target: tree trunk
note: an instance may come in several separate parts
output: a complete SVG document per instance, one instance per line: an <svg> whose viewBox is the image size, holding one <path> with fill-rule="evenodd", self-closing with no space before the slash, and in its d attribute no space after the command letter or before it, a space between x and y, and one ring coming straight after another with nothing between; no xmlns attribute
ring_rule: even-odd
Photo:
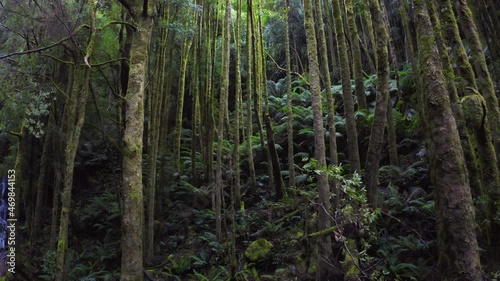
<svg viewBox="0 0 500 281"><path fill-rule="evenodd" d="M332 0L335 23L338 50L340 63L342 82L342 96L344 104L344 111L346 119L347 129L347 138L350 166L351 172L361 171L358 143L358 137L355 118L354 115L354 102L352 94L350 78L350 68L346 40L344 32L344 27L341 15L341 11L339 3L339 0Z"/></svg>
<svg viewBox="0 0 500 281"><path fill-rule="evenodd" d="M423 0L416 0L416 21L419 52L420 79L423 86L422 98L423 104L423 116L428 134L428 154L430 158L432 181L435 186L436 213L437 217L436 222L439 252L438 269L442 280L481 280L481 269L475 232L474 210L459 135L452 112L438 53L434 39L432 26Z"/></svg>
<svg viewBox="0 0 500 281"><path fill-rule="evenodd" d="M479 91L486 101L488 118L490 122L490 129L493 137L493 141L495 146L497 158L500 158L500 115L499 102L495 92L495 88L488 69L482 45L477 28L474 21L471 10L469 8L466 0L457 0L455 3L455 8L460 19L459 23L461 24L463 32L468 41L472 57L472 60L476 74Z"/></svg>
<svg viewBox="0 0 500 281"><path fill-rule="evenodd" d="M246 106L247 116L246 125L247 129L246 136L246 150L248 159L248 163L250 172L250 191L251 193L256 191L256 173L254 163L252 144L253 127L252 112L253 78L253 53L252 49L253 43L253 31L251 19L250 15L252 10L251 9L251 0L247 0L247 81L247 97Z"/></svg>
<svg viewBox="0 0 500 281"><path fill-rule="evenodd" d="M287 96L287 129L288 159L289 181L289 187L295 187L295 169L294 154L293 121L292 91L291 61L290 46L290 32L289 28L290 22L289 16L290 6L290 0L285 0L285 48L286 62Z"/></svg>
<svg viewBox="0 0 500 281"><path fill-rule="evenodd" d="M222 200L223 182L222 159L222 155L224 135L224 121L227 110L227 104L229 81L230 46L230 32L231 10L231 5L230 0L226 0L226 14L224 23L222 61L222 77L219 101L218 126L217 131L217 157L216 180L215 184L216 228L216 233L217 239L220 243L222 240Z"/></svg>
<svg viewBox="0 0 500 281"><path fill-rule="evenodd" d="M90 68L79 66L80 60L74 59L72 88L68 102L65 107L63 118L63 131L66 136L64 143L64 171L62 176L63 186L61 197L61 213L57 247L56 274L55 281L63 281L67 279L66 264L68 245L69 221L72 199L73 177L74 162L78 146L81 130L84 122L85 114L85 107L89 91Z"/></svg>
<svg viewBox="0 0 500 281"><path fill-rule="evenodd" d="M269 116L268 96L266 66L264 56L264 52L262 30L262 22L260 14L262 13L261 9L261 5L259 5L258 22L257 58L258 62L256 66L258 70L256 73L258 79L256 84L261 86L261 90L257 92L261 92L264 99L265 106L262 113L262 116L266 131L267 148L268 156L268 165L272 169L269 169L270 181L275 191L275 200L279 200L283 197L284 191L284 184L281 173L281 169L278 156L276 149L273 130L272 129L271 120Z"/></svg>
<svg viewBox="0 0 500 281"><path fill-rule="evenodd" d="M174 147L173 149L174 157L173 161L174 165L174 169L176 173L180 173L180 165L181 143L181 138L183 126L183 114L185 90L186 78L187 67L187 63L189 59L190 50L191 46L191 41L187 38L183 40L181 52L181 68L179 84L179 88L177 96L176 115L176 123L174 137Z"/></svg>
<svg viewBox="0 0 500 281"><path fill-rule="evenodd" d="M233 131L234 141L234 149L233 153L234 161L234 170L235 172L233 196L234 204L234 210L241 210L241 195L240 188L241 190L240 151L240 113L242 97L241 76L241 48L240 44L241 28L241 21L242 7L241 0L237 0L237 17L235 25L235 32L234 43L236 50L235 64L236 72L235 70L236 82L235 104L234 115L234 127Z"/></svg>
<svg viewBox="0 0 500 281"><path fill-rule="evenodd" d="M122 239L121 281L140 281L144 279L143 268L143 241L144 219L142 174L142 164L144 117L144 95L148 62L148 52L153 26L152 14L154 6L154 1L145 2L137 0L129 3L128 9L139 28L134 31L132 40L129 77L126 99L126 112L123 154L123 194Z"/></svg>
<svg viewBox="0 0 500 281"><path fill-rule="evenodd" d="M374 208L377 208L378 182L378 174L379 166L384 140L384 131L386 122L388 106L387 105L389 97L388 87L389 77L389 66L387 44L388 46L388 32L378 0L370 0L370 9L376 30L377 40L377 98L374 118L372 126L365 168L365 180L368 196L368 204Z"/></svg>
<svg viewBox="0 0 500 281"><path fill-rule="evenodd" d="M357 99L359 109L367 109L368 107L366 99L365 90L363 81L362 70L361 53L360 46L358 38L358 32L355 19L354 9L353 5L352 0L345 0L345 5L350 34L351 41L352 59L353 64L352 68L353 72L353 77L355 81L355 92Z"/></svg>
<svg viewBox="0 0 500 281"><path fill-rule="evenodd" d="M471 189L472 196L475 197L480 196L482 186L477 156L473 148L474 142L471 135L467 130L467 125L462 108L455 81L457 80L452 66L450 57L443 38L441 24L438 17L435 2L431 0L426 1L431 22L435 31L434 33L443 69L443 75L445 76L447 89L449 95L453 113L456 121L466 162L469 178L469 182Z"/></svg>
<svg viewBox="0 0 500 281"><path fill-rule="evenodd" d="M148 143L148 170L147 193L147 203L146 207L147 211L146 242L145 246L146 260L147 263L151 263L154 255L154 228L155 208L156 202L155 198L156 192L156 184L157 166L160 131L161 115L164 96L163 93L163 79L165 72L166 50L167 38L168 34L166 29L162 29L158 38L158 43L159 49L156 70L154 77L153 86L150 91L149 104L150 102L149 112Z"/></svg>
<svg viewBox="0 0 500 281"><path fill-rule="evenodd" d="M315 35L314 18L312 8L312 4L310 0L304 0L304 9L305 15L304 22L306 33L310 78L314 124L315 148L315 157L321 170L326 168L326 163L323 118L320 90L320 71L318 62L317 45ZM331 266L333 257L331 236L325 235L318 238L319 258L318 256L319 265L318 272L319 276L319 280L339 280L340 272L335 272L334 268ZM329 197L330 195L327 172L323 171L318 175L319 203L318 230L320 231L330 226L330 219L329 214L330 206Z"/></svg>

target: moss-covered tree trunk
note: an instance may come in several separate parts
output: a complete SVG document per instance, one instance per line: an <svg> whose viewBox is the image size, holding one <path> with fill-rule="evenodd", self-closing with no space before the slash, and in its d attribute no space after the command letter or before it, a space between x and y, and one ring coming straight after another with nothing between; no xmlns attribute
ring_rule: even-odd
<svg viewBox="0 0 500 281"><path fill-rule="evenodd" d="M157 43L158 49L156 70L154 74L154 80L150 89L148 113L149 117L148 136L148 170L147 193L147 203L146 207L147 211L146 242L145 246L146 262L151 264L154 253L154 224L156 200L156 189L157 163L159 152L160 129L163 101L165 97L163 92L164 84L164 79L166 68L166 48L168 33L168 29L162 29L157 38ZM164 13L165 9L160 12Z"/></svg>
<svg viewBox="0 0 500 281"><path fill-rule="evenodd" d="M172 147L171 142L165 141L169 139L169 131L171 126L169 126L169 116L171 111L169 109L172 97L172 91L174 75L174 72L170 71L166 71L162 89L162 94L164 97L161 108L161 120L159 138L160 139L158 151L159 157L161 162L159 178L159 182L163 187L158 189L155 195L157 203L155 213L159 214L163 214L163 207L165 199L168 199L169 191L169 182L172 176L172 161L170 157L171 149ZM177 33L173 32L168 32L172 34L167 37L168 44L165 46L168 51L165 51L167 58L164 63L168 66L170 59L174 57L174 52L176 48L174 43L176 38Z"/></svg>
<svg viewBox="0 0 500 281"><path fill-rule="evenodd" d="M436 215L439 254L438 269L441 280L481 280L481 269L475 232L475 216L465 164L456 123L454 119L437 48L434 40L432 26L423 0L416 0L416 23L417 29L420 82L423 86L422 100L423 116L428 134L428 154L430 158L432 181L435 185Z"/></svg>
<svg viewBox="0 0 500 281"><path fill-rule="evenodd" d="M438 17L435 1L430 0L426 1L431 22L434 28L434 32L439 53L443 69L443 73L446 79L446 84L449 95L453 113L457 124L457 128L459 132L466 162L471 190L473 197L480 195L482 183L481 182L477 156L473 146L473 137L467 130L467 124L463 112L456 84L456 78L451 61L442 33L441 23Z"/></svg>
<svg viewBox="0 0 500 281"><path fill-rule="evenodd" d="M411 63L413 75L418 75L417 66L417 59L415 55L415 51L413 38L412 34L410 30L410 23L409 25L410 20L406 8L407 0L398 0L398 9L401 16L401 21L403 26L404 32L405 47L407 56L407 60Z"/></svg>
<svg viewBox="0 0 500 281"><path fill-rule="evenodd" d="M252 10L251 9L251 1L247 0L247 66L247 77L246 110L247 115L246 124L246 151L248 159L248 164L250 172L250 185L251 189L250 192L255 192L256 186L256 173L254 163L253 151L252 146L253 125L252 114L253 116L252 108L253 82L253 52L252 48L253 44L253 31L251 19L250 15Z"/></svg>
<svg viewBox="0 0 500 281"><path fill-rule="evenodd" d="M222 78L219 99L218 128L217 126L217 159L216 174L215 191L216 223L216 233L217 239L220 243L222 240L222 203L223 181L222 161L224 133L224 121L227 110L227 102L229 86L229 74L230 52L230 40L231 4L230 0L226 0L225 6L226 10L224 23L222 61Z"/></svg>
<svg viewBox="0 0 500 281"><path fill-rule="evenodd" d="M153 25L153 9L156 1L145 1L135 0L131 1L119 0L123 5L137 24L137 28L133 33L131 49L130 67L127 91L125 98L126 108L125 129L123 139L123 194L122 237L121 281L140 281L144 279L143 268L143 241L144 217L142 171L143 133L144 127L144 94L146 83L146 77L148 65L148 53Z"/></svg>
<svg viewBox="0 0 500 281"><path fill-rule="evenodd" d="M337 145L336 138L334 103L333 93L331 87L332 86L329 69L328 57L328 53L326 41L326 35L324 30L323 15L323 9L320 0L315 0L315 6L317 26L318 28L317 33L318 55L321 79L325 87L325 93L327 101L327 108L328 112L327 125L329 137L328 147L330 164L334 165L338 165ZM331 181L331 191L333 191L335 195L333 199L333 205L338 207L339 195L335 181Z"/></svg>
<svg viewBox="0 0 500 281"><path fill-rule="evenodd" d="M450 81L457 90L457 107L460 107L460 102L458 99L465 96L478 94L477 84L473 70L469 60L458 29L458 24L453 11L451 2L447 0L438 1L437 11L439 11L442 34L447 46L451 46L451 51L454 56L454 63L458 66L454 72L444 64L444 75L449 79L454 79ZM482 179L480 178L479 169L475 160L477 158L472 153L474 148L474 144L463 143L465 156L467 161L467 165L471 189L473 196L479 196L482 191ZM440 55L443 56L446 52L444 48ZM461 123L458 121L458 128L461 129ZM449 76L456 74L457 78ZM471 154L466 150L470 148ZM453 95L453 88L451 93L449 94ZM466 126L466 120L464 120L465 124Z"/></svg>
<svg viewBox="0 0 500 281"><path fill-rule="evenodd" d="M200 97L200 103L204 105L201 110L200 114L201 118L200 127L202 137L201 140L201 146L204 169L204 183L212 183L214 178L213 163L213 144L215 132L213 110L213 97L212 99L213 86L214 44L214 34L217 27L212 25L213 9L211 2L204 2L203 7L203 25L202 34L205 44L201 44L203 51L203 56L201 65L199 66L205 69L201 71L205 74L203 78L204 85L203 92Z"/></svg>
<svg viewBox="0 0 500 281"><path fill-rule="evenodd" d="M293 125L292 86L291 64L290 43L290 20L289 16L290 8L290 1L286 0L284 9L285 17L285 47L286 65L287 99L287 137L288 151L287 149L288 157L289 183L289 187L294 187L296 183L295 182L295 173L294 148Z"/></svg>
<svg viewBox="0 0 500 281"><path fill-rule="evenodd" d="M500 239L494 239L500 228L500 223L494 219L500 210L499 201L499 184L498 166L494 162L498 163L498 150L493 146L495 137L492 133L493 127L489 112L487 100L481 102L481 96L485 90L478 87L472 66L469 62L466 50L460 36L457 20L453 12L451 0L440 0L438 8L441 16L441 21L443 28L443 36L455 56L455 62L457 66L457 73L460 77L457 89L459 95L462 99L456 103L463 111L464 121L467 131L463 133L468 135L468 140L464 144L464 153L467 160L467 166L471 183L471 190L474 197L478 198L487 195L487 206L479 206L477 215L480 222L490 222L485 226L486 240L486 247L488 254L488 263L491 268L499 268L499 259ZM479 125L477 120L481 120ZM477 56L472 58L477 59Z"/></svg>
<svg viewBox="0 0 500 281"><path fill-rule="evenodd" d="M314 122L315 150L314 154L319 166L325 168L326 163L323 118L320 90L320 70L319 68L315 27L311 0L304 0L304 7L305 17L304 22L306 33L307 46L309 65L311 93L312 95L312 103ZM319 264L318 270L319 280L336 280L340 277L338 272L331 266L333 258L331 237L327 234L318 238ZM330 195L328 180L328 176L325 172L321 172L318 176L319 203L318 230L320 231L330 226L330 219L329 215L330 205L329 199Z"/></svg>
<svg viewBox="0 0 500 281"><path fill-rule="evenodd" d="M495 146L497 158L500 158L500 107L498 99L495 92L495 88L489 72L478 31L471 10L470 10L466 0L456 0L454 3L462 30L469 44L471 54L477 80L479 91L486 101L488 118L490 122L490 129L493 137L493 141Z"/></svg>
<svg viewBox="0 0 500 281"><path fill-rule="evenodd" d="M258 20L256 23L256 18L259 14L254 11L254 4L252 0L247 1L248 9L247 17L249 18L252 38L253 39L249 42L252 50L253 62L252 68L254 73L253 80L246 80L250 83L254 83L254 91L252 94L254 95L253 102L254 109L253 113L255 116L255 123L260 142L261 149L264 149L267 155L268 165L268 172L271 186L273 181L272 170L272 165L270 165L270 157L268 149L265 145L264 141L263 124L262 94L263 88L262 77L263 77L261 65L262 61L262 56L259 51L260 47L261 33Z"/></svg>
<svg viewBox="0 0 500 281"><path fill-rule="evenodd" d="M329 58L331 61L331 65L334 70L337 66L337 64L336 45L334 40L335 36L334 21L332 13L331 5L331 1L323 1L324 5L324 13L326 16L326 20L328 32L327 32L329 51L330 55ZM334 78L331 76L332 82Z"/></svg>
<svg viewBox="0 0 500 281"><path fill-rule="evenodd" d="M278 200L282 198L284 193L284 183L282 178L280 165L272 128L271 119L269 115L268 94L266 68L264 53L264 48L262 30L262 19L260 15L262 14L262 6L259 5L258 21L257 28L257 57L256 55L257 62L256 67L258 71L256 71L256 84L261 86L256 88L261 94L264 101L264 107L262 110L262 114L263 122L265 126L266 134L268 161L270 168L270 183L274 186L275 194L275 200Z"/></svg>
<svg viewBox="0 0 500 281"><path fill-rule="evenodd" d="M350 67L347 49L348 48L344 31L344 26L340 7L339 0L332 0L333 9L336 33L338 51L340 63L342 82L342 96L344 104L344 111L346 119L347 129L347 138L349 158L351 172L358 171L358 173L361 169L358 142L358 136L354 112L354 102L352 94L350 78Z"/></svg>
<svg viewBox="0 0 500 281"><path fill-rule="evenodd" d="M376 209L377 204L378 184L378 172L382 149L384 142L384 132L387 116L387 105L389 96L388 87L389 78L388 43L388 33L386 24L384 22L383 15L379 4L379 0L370 0L370 9L373 21L376 28L377 42L377 97L374 118L371 130L369 145L365 167L365 180L368 196L368 204Z"/></svg>
<svg viewBox="0 0 500 281"><path fill-rule="evenodd" d="M366 99L364 84L363 82L362 69L361 51L358 36L358 31L354 12L354 8L352 0L344 0L345 4L348 26L349 24L349 30L351 42L352 60L352 65L353 77L355 81L355 93L357 98L358 108L363 109L367 109L368 107Z"/></svg>
<svg viewBox="0 0 500 281"><path fill-rule="evenodd" d="M375 33L373 25L372 16L368 8L366 12L363 13L362 22L364 24L367 35L368 35L369 41L371 43L371 47L368 51L371 56L370 57L370 66L372 73L376 73L376 64L377 60L376 55L376 44ZM366 5L370 6L369 0L365 0L366 4ZM368 49L369 48L369 44L367 44Z"/></svg>
<svg viewBox="0 0 500 281"><path fill-rule="evenodd" d="M62 126L65 137L63 146L64 158L64 170L62 177L63 187L61 197L61 209L59 231L57 246L56 273L55 281L61 281L67 280L67 268L66 264L68 245L69 223L69 217L71 209L72 199L73 177L74 162L78 146L81 131L85 117L85 107L89 91L90 68L79 66L83 61L80 56L75 55L73 62L72 73L73 78L71 91L68 96L70 96L66 103L63 118L63 122Z"/></svg>
<svg viewBox="0 0 500 281"><path fill-rule="evenodd" d="M392 98L389 92L388 98L386 114L387 112L387 135L389 155L389 161L390 165L394 166L398 166L399 162L397 150L397 143L396 126L393 114L393 107ZM391 36L389 32L391 28L390 22L388 18L388 14L386 6L383 1L380 2L382 14L388 35L388 44L389 60L392 64L393 69L397 87L397 95L400 100L401 98L400 89L399 68L399 64L396 52L394 46L394 41Z"/></svg>
<svg viewBox="0 0 500 281"><path fill-rule="evenodd" d="M201 32L203 23L201 17L198 17L196 35L194 39L192 51L193 60L192 65L192 72L193 78L191 82L192 91L191 116L192 125L191 126L191 179L194 186L198 186L199 182L199 176L197 164L197 155L199 151L200 139L200 87L201 89L200 77L202 77L200 70L201 54L201 50L200 46L202 38Z"/></svg>
<svg viewBox="0 0 500 281"><path fill-rule="evenodd" d="M175 124L174 135L174 144L173 152L174 157L173 159L174 169L176 173L180 173L180 169L181 139L183 124L183 119L184 99L185 95L186 75L190 52L191 44L191 40L186 37L183 41L181 51L181 68L179 82L179 86L177 96Z"/></svg>
<svg viewBox="0 0 500 281"><path fill-rule="evenodd" d="M241 77L241 38L240 40L241 32L241 27L242 5L241 0L237 0L237 17L236 17L234 42L236 55L235 62L236 89L235 98L234 121L233 135L234 145L233 158L234 156L234 185L233 194L234 210L241 210L241 185L240 162L240 122L242 94Z"/></svg>

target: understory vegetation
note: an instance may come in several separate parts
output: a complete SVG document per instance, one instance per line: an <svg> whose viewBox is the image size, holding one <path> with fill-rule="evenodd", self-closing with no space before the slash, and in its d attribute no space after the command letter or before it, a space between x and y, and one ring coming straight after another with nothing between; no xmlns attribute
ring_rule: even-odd
<svg viewBox="0 0 500 281"><path fill-rule="evenodd" d="M251 280L382 280L500 280L500 92L500 2L492 0L188 0L4 0L0 2L0 252L0 280L92 281Z"/></svg>

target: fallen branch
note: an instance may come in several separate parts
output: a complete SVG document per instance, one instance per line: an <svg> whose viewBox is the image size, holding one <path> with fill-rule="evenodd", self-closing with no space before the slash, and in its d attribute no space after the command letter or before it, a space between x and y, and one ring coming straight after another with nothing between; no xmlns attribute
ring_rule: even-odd
<svg viewBox="0 0 500 281"><path fill-rule="evenodd" d="M284 222L286 220L291 218L300 212L300 209L298 209L282 217L274 222L272 223L277 224ZM254 237L259 236L267 229L267 226L263 228L254 233L249 235L250 237Z"/></svg>
<svg viewBox="0 0 500 281"><path fill-rule="evenodd" d="M329 234L337 229L337 226L333 226L329 227L320 231L309 234L308 237L314 238L317 237Z"/></svg>

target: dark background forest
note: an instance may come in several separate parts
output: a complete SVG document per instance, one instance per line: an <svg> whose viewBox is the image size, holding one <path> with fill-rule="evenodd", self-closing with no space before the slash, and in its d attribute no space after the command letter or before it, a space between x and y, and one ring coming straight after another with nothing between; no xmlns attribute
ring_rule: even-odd
<svg viewBox="0 0 500 281"><path fill-rule="evenodd" d="M383 280L498 280L500 276L500 90L500 2L496 0L188 0L0 0L0 249L0 280Z"/></svg>

